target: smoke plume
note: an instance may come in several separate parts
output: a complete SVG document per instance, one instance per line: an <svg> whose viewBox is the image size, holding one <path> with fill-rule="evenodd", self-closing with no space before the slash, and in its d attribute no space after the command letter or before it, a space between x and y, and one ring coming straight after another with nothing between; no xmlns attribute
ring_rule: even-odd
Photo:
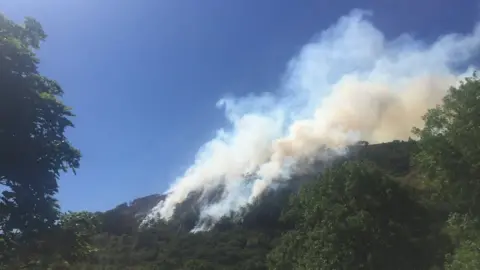
<svg viewBox="0 0 480 270"><path fill-rule="evenodd" d="M409 138L412 126L422 126L421 117L428 109L440 103L448 88L475 68L469 64L477 53L480 43L480 24L468 35L452 34L440 37L430 45L405 34L388 41L383 34L368 21L368 13L356 10L339 19L336 24L319 34L290 61L281 87L277 92L248 97L221 99L217 105L223 110L231 125L228 129L220 129L214 139L208 142L199 150L193 165L173 183L169 191L169 196L152 210L146 220L158 217L167 220L171 218L177 205L186 200L188 195L194 191L206 194L222 186L223 192L220 200L212 204L204 205L201 211L201 218L217 219L248 204L268 189L283 181L287 181L290 174L294 172L298 161L329 160L340 154L345 147L362 139L374 143ZM327 147L338 151L323 151ZM247 181L245 175L255 176Z"/></svg>

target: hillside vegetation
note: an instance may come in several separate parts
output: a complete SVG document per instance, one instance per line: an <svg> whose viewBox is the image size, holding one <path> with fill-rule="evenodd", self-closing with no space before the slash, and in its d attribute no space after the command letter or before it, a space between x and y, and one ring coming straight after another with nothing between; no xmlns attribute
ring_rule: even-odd
<svg viewBox="0 0 480 270"><path fill-rule="evenodd" d="M162 196L151 196L135 200L130 204L123 204L107 212L98 214L103 223L98 234L94 238L95 245L99 250L91 258L80 264L76 265L74 269L268 269L267 255L278 253L282 245L288 245L282 237L282 234L295 231L299 218L291 215L302 213L293 210L298 207L288 203L292 195L292 204L299 195L311 188L304 188L299 192L289 187L268 194L247 209L240 220L235 216L224 218L213 230L194 234L190 233L198 217L194 210L179 212L170 224L159 223L148 229L139 230L139 213L143 213L164 197ZM409 165L412 152L416 147L416 142L397 142L357 147L350 158L362 162L339 165L339 169L345 166L366 166L368 173L374 168L378 168L377 173L391 175L397 179L408 178L413 169ZM314 186L325 177L312 175L308 187ZM275 269L292 269L290 265ZM195 209L191 206L184 205L183 209ZM385 178L395 184L395 180Z"/></svg>
<svg viewBox="0 0 480 270"><path fill-rule="evenodd" d="M34 52L46 36L39 23L29 18L19 26L0 14L0 116L7 116L0 119L0 184L3 188L0 198L0 269L68 269L101 270L142 269L189 270L263 270L406 269L438 269L457 270L480 269L480 108L480 81L475 74L449 90L441 105L431 109L424 116L424 127L412 129L413 140L370 145L364 141L350 147L347 155L338 159L322 171L292 177L286 187L269 192L238 213L225 217L208 232L189 233L199 219L195 193L177 209L172 220L167 223L160 221L149 227L138 227L143 216L166 195L154 195L139 199L103 213L62 213L55 198L60 172L78 169L81 155L65 138L65 128L73 126L71 110L61 102L62 89L56 82L39 74L37 70L38 61Z"/></svg>

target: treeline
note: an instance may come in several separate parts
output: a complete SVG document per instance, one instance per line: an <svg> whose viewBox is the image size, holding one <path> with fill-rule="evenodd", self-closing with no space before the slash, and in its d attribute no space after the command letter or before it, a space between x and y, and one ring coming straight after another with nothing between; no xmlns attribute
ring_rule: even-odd
<svg viewBox="0 0 480 270"><path fill-rule="evenodd" d="M441 105L431 109L424 115L424 127L412 129L413 140L370 145L365 141L350 147L349 155L337 161L320 174L299 176L290 181L291 185L277 191L268 193L241 213L224 218L209 232L189 233L199 218L194 199L180 207L170 223L159 222L148 228L139 229L139 221L146 211L164 197L154 196L125 204L104 213L61 213L55 197L60 172L78 169L81 155L65 137L65 129L72 126L73 113L61 101L62 89L56 82L38 73L35 51L46 37L39 23L29 17L22 26L0 15L0 184L3 188L0 198L0 269L102 269L231 270L382 269L480 269L480 114L480 81L475 74L449 90Z"/></svg>

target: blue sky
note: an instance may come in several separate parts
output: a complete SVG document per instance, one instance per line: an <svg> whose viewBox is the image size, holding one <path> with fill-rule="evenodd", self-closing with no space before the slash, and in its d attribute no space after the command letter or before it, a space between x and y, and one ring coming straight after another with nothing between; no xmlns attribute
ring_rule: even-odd
<svg viewBox="0 0 480 270"><path fill-rule="evenodd" d="M68 132L69 139L82 151L83 158L76 177L70 174L62 176L58 198L64 210L105 210L138 197L164 191L192 162L199 147L214 136L217 129L225 125L224 114L215 107L216 102L225 95L243 95L275 90L290 58L319 31L326 28L355 7L373 11L372 22L390 38L406 32L424 40L432 40L444 33L470 31L478 16L478 1L424 0L379 0L291 1L287 0L239 1L211 0L100 0L41 1L1 0L0 10L18 22L25 16L33 16L41 22L49 36L39 52L41 60L41 72L60 82L66 93L64 99L77 115L74 120L76 127Z"/></svg>

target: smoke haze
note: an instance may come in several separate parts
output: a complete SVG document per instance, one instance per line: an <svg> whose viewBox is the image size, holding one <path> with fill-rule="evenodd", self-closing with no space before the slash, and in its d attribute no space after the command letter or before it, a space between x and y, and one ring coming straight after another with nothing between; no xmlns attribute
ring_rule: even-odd
<svg viewBox="0 0 480 270"><path fill-rule="evenodd" d="M375 143L409 138L413 126L422 126L421 116L430 108L439 103L450 86L455 84L466 75L470 75L474 67L468 65L476 55L480 44L480 28L478 24L469 35L452 34L438 38L433 44L427 44L406 34L387 41L385 36L368 21L369 13L356 10L339 19L336 24L319 34L290 61L281 87L278 91L257 96L222 99L216 105L224 111L231 124L229 128L218 130L216 137L199 149L193 165L171 185L169 196L152 210L147 219L161 218L167 220L173 216L176 205L186 200L188 195L194 191L206 194L220 187L225 188L220 201L202 207L201 217L217 219L248 204L268 189L283 181L288 181L289 175L295 171L297 161L329 160L343 153L345 146L363 140ZM322 151L323 147L336 148L336 152ZM254 175L254 179L245 180L245 175ZM201 221L196 229L203 229Z"/></svg>

